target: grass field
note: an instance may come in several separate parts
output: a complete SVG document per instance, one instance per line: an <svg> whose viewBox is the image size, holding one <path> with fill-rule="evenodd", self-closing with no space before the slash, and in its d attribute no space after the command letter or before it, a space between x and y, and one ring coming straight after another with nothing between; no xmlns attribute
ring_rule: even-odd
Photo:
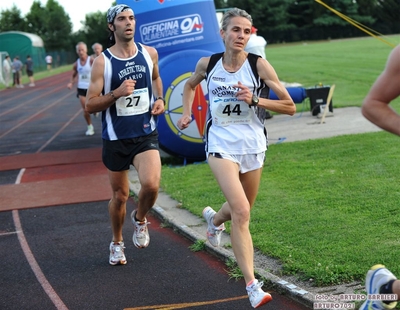
<svg viewBox="0 0 400 310"><path fill-rule="evenodd" d="M333 100L333 107L359 106L374 81L385 65L387 57L390 52L392 47L372 37L365 38L338 40L291 44L267 45L266 52L267 58L274 67L277 72L280 79L286 82L296 82L302 84L304 88L313 87L319 83L326 85L336 85ZM385 38L393 44L400 44L400 35Z"/></svg>
<svg viewBox="0 0 400 310"><path fill-rule="evenodd" d="M43 71L34 73L34 75L35 81L61 73L68 71L71 71L71 76L72 74L72 65L65 65L67 66L63 66L56 68L55 68L49 71ZM25 72L25 70L21 81L21 83L26 85L29 84L29 79ZM0 83L0 90L1 90L5 89L5 85Z"/></svg>

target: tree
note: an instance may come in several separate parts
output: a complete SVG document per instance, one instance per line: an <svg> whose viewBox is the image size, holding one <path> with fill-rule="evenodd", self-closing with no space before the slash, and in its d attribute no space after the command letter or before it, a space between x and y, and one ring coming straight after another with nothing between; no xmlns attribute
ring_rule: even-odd
<svg viewBox="0 0 400 310"><path fill-rule="evenodd" d="M12 8L9 10L5 10L0 12L0 32L11 31L26 31L27 29L27 24L25 20L21 15L21 11L13 4Z"/></svg>
<svg viewBox="0 0 400 310"><path fill-rule="evenodd" d="M75 38L79 38L79 41L83 41L87 44L89 49L93 43L97 42L103 45L104 48L108 47L108 37L109 35L106 16L106 12L98 11L94 13L90 13L85 15L85 21L81 24L83 24L83 29L78 32L78 36Z"/></svg>
<svg viewBox="0 0 400 310"><path fill-rule="evenodd" d="M36 34L41 37L43 37L46 32L45 23L46 9L42 6L40 2L35 0L32 5L28 14L27 12L26 19L28 28L27 32Z"/></svg>
<svg viewBox="0 0 400 310"><path fill-rule="evenodd" d="M373 16L376 8L377 2L377 0L357 0L358 8L358 13L363 16Z"/></svg>
<svg viewBox="0 0 400 310"><path fill-rule="evenodd" d="M400 4L399 0L377 0L378 3L376 12L376 16L379 20L379 24L386 27L385 31L391 33L398 33L400 30L399 13L400 15Z"/></svg>
<svg viewBox="0 0 400 310"><path fill-rule="evenodd" d="M289 14L291 23L293 23L298 28L302 28L306 29L312 27L313 23L314 16L313 11L313 4L316 2L313 0L297 0L292 3L289 7Z"/></svg>
<svg viewBox="0 0 400 310"><path fill-rule="evenodd" d="M290 0L269 0L265 1L265 5L258 2L259 9L254 12L255 20L260 24L261 23L266 26L267 30L269 27L272 31L290 30L296 27L290 21L289 7L292 1ZM265 27L258 26L258 28L263 28ZM266 11L269 14L265 14Z"/></svg>
<svg viewBox="0 0 400 310"><path fill-rule="evenodd" d="M362 16L358 14L358 5L356 1L350 0L331 0L329 1L325 1L326 4L346 17L358 22L362 24L372 24L374 20L368 16ZM320 5L324 10L321 15L314 18L314 26L348 26L348 19L344 19L340 17L336 14L324 6Z"/></svg>
<svg viewBox="0 0 400 310"><path fill-rule="evenodd" d="M222 9L227 7L227 2L224 0L214 0L214 4L216 9Z"/></svg>
<svg viewBox="0 0 400 310"><path fill-rule="evenodd" d="M289 22L290 17L288 9L293 0L266 0L262 1L258 0L227 0L227 7L237 7L243 9L251 15L253 20L253 24L258 28L258 33L263 36L265 36L266 31L271 32L278 30L289 30L294 28L295 26Z"/></svg>
<svg viewBox="0 0 400 310"><path fill-rule="evenodd" d="M58 50L62 49L67 50L70 48L70 36L72 32L72 24L69 17L65 12L63 7L58 4L55 0L48 0L45 7L46 13L44 20L45 31L42 37L45 43L46 50L50 51L54 50Z"/></svg>

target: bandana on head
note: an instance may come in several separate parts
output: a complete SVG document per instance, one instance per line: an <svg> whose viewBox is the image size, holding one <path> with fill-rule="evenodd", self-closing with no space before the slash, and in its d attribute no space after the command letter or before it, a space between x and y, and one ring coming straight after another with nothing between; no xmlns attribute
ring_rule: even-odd
<svg viewBox="0 0 400 310"><path fill-rule="evenodd" d="M133 14L133 10L127 5L123 4L119 4L108 9L107 16L107 22L109 23L113 23L114 20L117 15L125 11L131 11Z"/></svg>

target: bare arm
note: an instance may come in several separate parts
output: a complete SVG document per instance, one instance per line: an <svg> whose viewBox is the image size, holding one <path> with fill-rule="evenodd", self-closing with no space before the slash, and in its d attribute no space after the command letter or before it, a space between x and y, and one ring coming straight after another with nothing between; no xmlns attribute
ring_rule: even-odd
<svg viewBox="0 0 400 310"><path fill-rule="evenodd" d="M206 70L210 59L210 57L202 57L198 62L196 66L194 74L188 79L184 86L183 97L182 96L183 108L183 112L181 117L177 123L178 128L182 130L183 129L187 128L192 120L191 116L192 112L192 106L195 95L196 88L201 82L205 77Z"/></svg>
<svg viewBox="0 0 400 310"><path fill-rule="evenodd" d="M163 99L163 86L161 77L159 71L158 58L158 54L156 49L148 46L144 46L149 53L151 57L153 62L152 83L153 94L155 98L162 97ZM151 113L154 115L159 115L163 113L164 113L164 101L160 99L156 100L155 100Z"/></svg>
<svg viewBox="0 0 400 310"><path fill-rule="evenodd" d="M72 89L72 87L75 81L77 74L78 76L77 65L77 61L76 61L73 66L73 71L70 82L67 85L68 88L71 89Z"/></svg>
<svg viewBox="0 0 400 310"><path fill-rule="evenodd" d="M387 131L400 136L400 115L390 107L390 102L400 96L400 45L397 45L392 51L389 56L384 70L373 84L369 92L363 101L362 110L362 114L370 121L381 128Z"/></svg>
<svg viewBox="0 0 400 310"><path fill-rule="evenodd" d="M260 77L267 85L277 96L280 99L274 100L263 98L259 98L259 102L258 106L268 110L283 114L294 115L296 111L296 107L290 95L287 90L282 84L279 79L274 68L272 66L267 60L258 57L257 65L257 69Z"/></svg>
<svg viewBox="0 0 400 310"><path fill-rule="evenodd" d="M88 113L92 113L99 112L105 110L113 104L114 104L117 99L123 96L128 96L134 92L136 81L130 79L124 80L122 84L117 88L111 92L106 94L103 97L101 94L103 89L104 83L104 55L99 55L94 61L92 67L91 76L91 80L87 91L85 108Z"/></svg>

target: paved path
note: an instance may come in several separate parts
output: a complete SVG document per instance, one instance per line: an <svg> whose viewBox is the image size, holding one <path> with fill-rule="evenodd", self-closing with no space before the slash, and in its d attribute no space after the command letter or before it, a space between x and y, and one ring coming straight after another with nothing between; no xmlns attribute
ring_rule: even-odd
<svg viewBox="0 0 400 310"><path fill-rule="evenodd" d="M323 123L321 123L321 118L312 115L309 110L310 108L305 99L304 104L297 104L297 112L295 116L279 115L275 115L273 118L266 121L266 127L268 131L269 140L271 144L277 143L299 141L332 137L336 136L381 131L381 129L364 118L359 107L350 107L338 109L334 109L333 112L328 114Z"/></svg>

